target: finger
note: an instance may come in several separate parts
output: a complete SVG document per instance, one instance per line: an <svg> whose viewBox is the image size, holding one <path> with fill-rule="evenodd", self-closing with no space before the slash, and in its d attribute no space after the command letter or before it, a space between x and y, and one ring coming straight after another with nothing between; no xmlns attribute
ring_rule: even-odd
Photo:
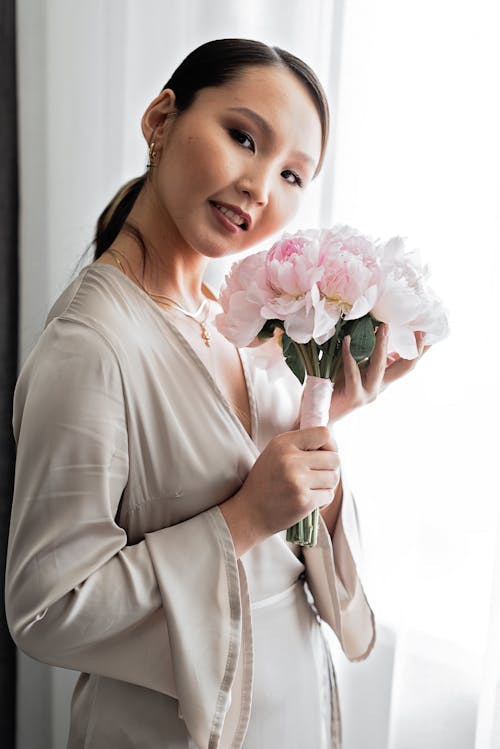
<svg viewBox="0 0 500 749"><path fill-rule="evenodd" d="M318 450L331 439L328 426L317 426L315 427L311 427L303 428L285 433L279 435L281 439L289 440L294 443L299 450Z"/></svg>
<svg viewBox="0 0 500 749"><path fill-rule="evenodd" d="M382 383L383 389L392 382L393 382L414 369L420 358L417 357L413 359L408 359L400 358L387 367L385 371Z"/></svg>
<svg viewBox="0 0 500 749"><path fill-rule="evenodd" d="M345 374L344 367L341 367L338 372L335 379L335 389L340 390L344 388L345 386Z"/></svg>
<svg viewBox="0 0 500 749"><path fill-rule="evenodd" d="M419 357L422 355L424 347L424 343L425 333L424 331L416 331L415 333L415 337L417 346L418 356Z"/></svg>
<svg viewBox="0 0 500 749"><path fill-rule="evenodd" d="M324 451L321 450L316 452L308 454L307 464L310 470L334 470L338 468L340 464L340 457L338 452Z"/></svg>
<svg viewBox="0 0 500 749"><path fill-rule="evenodd" d="M320 508L331 504L333 497L332 489L311 489L310 494L311 500L315 507L319 507Z"/></svg>
<svg viewBox="0 0 500 749"><path fill-rule="evenodd" d="M388 327L386 323L381 323L377 330L375 347L370 359L370 363L365 373L365 388L370 393L374 393L378 392L381 383L383 379L386 367L388 340Z"/></svg>
<svg viewBox="0 0 500 749"><path fill-rule="evenodd" d="M342 342L343 350L343 365L345 385L345 393L350 396L355 396L362 393L363 387L360 371L356 361L350 351L351 335L346 335Z"/></svg>
<svg viewBox="0 0 500 749"><path fill-rule="evenodd" d="M383 378L382 385L382 389L392 382L398 379L415 368L420 358L431 348L431 344L423 346L423 341L426 333L418 330L415 334L418 356L412 359L404 359L396 352L391 352L387 358L386 369Z"/></svg>
<svg viewBox="0 0 500 749"><path fill-rule="evenodd" d="M415 335L417 347L419 358L424 354L431 348L432 344L424 345L424 341L426 336L426 331L416 331Z"/></svg>
<svg viewBox="0 0 500 749"><path fill-rule="evenodd" d="M335 438L330 435L329 439L324 445L320 447L320 450L324 450L338 452L338 445L335 439Z"/></svg>
<svg viewBox="0 0 500 749"><path fill-rule="evenodd" d="M322 471L312 471L308 478L309 488L312 490L329 490L331 491L335 489L339 480L339 474L338 470L330 470L328 471L324 470Z"/></svg>
<svg viewBox="0 0 500 749"><path fill-rule="evenodd" d="M390 366L393 362L398 360L401 358L398 352L391 352L391 353L387 355L386 364L386 366Z"/></svg>
<svg viewBox="0 0 500 749"><path fill-rule="evenodd" d="M422 336L422 344L420 348L420 357L422 356L431 348L432 344L430 344L424 345L423 342L425 338L425 332Z"/></svg>

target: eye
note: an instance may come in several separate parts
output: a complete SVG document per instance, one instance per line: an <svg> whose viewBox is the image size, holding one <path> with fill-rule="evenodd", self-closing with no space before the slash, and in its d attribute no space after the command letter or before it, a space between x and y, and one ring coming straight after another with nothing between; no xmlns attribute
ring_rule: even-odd
<svg viewBox="0 0 500 749"><path fill-rule="evenodd" d="M285 170L282 174L288 173L294 176L295 178L295 182L290 182L290 184L295 184L301 187L303 186L303 182L299 175L294 172L290 170Z"/></svg>
<svg viewBox="0 0 500 749"><path fill-rule="evenodd" d="M249 142L253 144L254 143L252 138L244 132L238 129L232 128L229 131L231 135L232 138L241 144L242 144L240 137L244 140L248 140ZM256 150L253 147L252 150Z"/></svg>
<svg viewBox="0 0 500 749"><path fill-rule="evenodd" d="M232 138L242 145L243 145L242 141L248 140L252 145L251 150L255 151L254 142L252 138L248 134L241 130L236 128L230 128L229 132ZM285 180L290 184L294 184L300 187L303 187L303 182L300 176L294 172L290 170L286 170L282 173L287 173L291 174L295 179L294 183L289 181L290 180Z"/></svg>

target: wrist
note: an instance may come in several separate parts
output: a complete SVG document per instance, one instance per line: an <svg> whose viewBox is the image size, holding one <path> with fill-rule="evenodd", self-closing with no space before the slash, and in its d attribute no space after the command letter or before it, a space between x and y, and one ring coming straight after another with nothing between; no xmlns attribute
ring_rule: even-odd
<svg viewBox="0 0 500 749"><path fill-rule="evenodd" d="M232 537L236 555L238 559L252 547L266 538L266 534L260 529L258 524L249 509L249 504L246 496L241 488L239 491L223 502L218 505L228 527Z"/></svg>

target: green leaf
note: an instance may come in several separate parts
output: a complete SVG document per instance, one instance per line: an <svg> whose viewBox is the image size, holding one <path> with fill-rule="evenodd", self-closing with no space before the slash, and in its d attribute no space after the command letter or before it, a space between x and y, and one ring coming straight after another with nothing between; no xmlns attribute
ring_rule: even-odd
<svg viewBox="0 0 500 749"><path fill-rule="evenodd" d="M373 352L375 345L375 335L372 320L369 314L355 321L351 331L351 339L350 352L354 359L359 362L366 358L370 357Z"/></svg>
<svg viewBox="0 0 500 749"><path fill-rule="evenodd" d="M282 338L283 352L287 364L292 371L302 384L305 379L305 368L299 353L296 348L291 338L284 332Z"/></svg>

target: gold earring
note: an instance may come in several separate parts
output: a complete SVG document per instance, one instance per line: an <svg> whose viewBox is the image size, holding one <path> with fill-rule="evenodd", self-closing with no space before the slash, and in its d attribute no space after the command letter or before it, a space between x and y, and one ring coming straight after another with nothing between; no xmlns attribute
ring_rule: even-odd
<svg viewBox="0 0 500 749"><path fill-rule="evenodd" d="M157 152L155 149L155 145L154 141L152 141L149 148L149 159L148 168L150 168L156 165L156 162Z"/></svg>

